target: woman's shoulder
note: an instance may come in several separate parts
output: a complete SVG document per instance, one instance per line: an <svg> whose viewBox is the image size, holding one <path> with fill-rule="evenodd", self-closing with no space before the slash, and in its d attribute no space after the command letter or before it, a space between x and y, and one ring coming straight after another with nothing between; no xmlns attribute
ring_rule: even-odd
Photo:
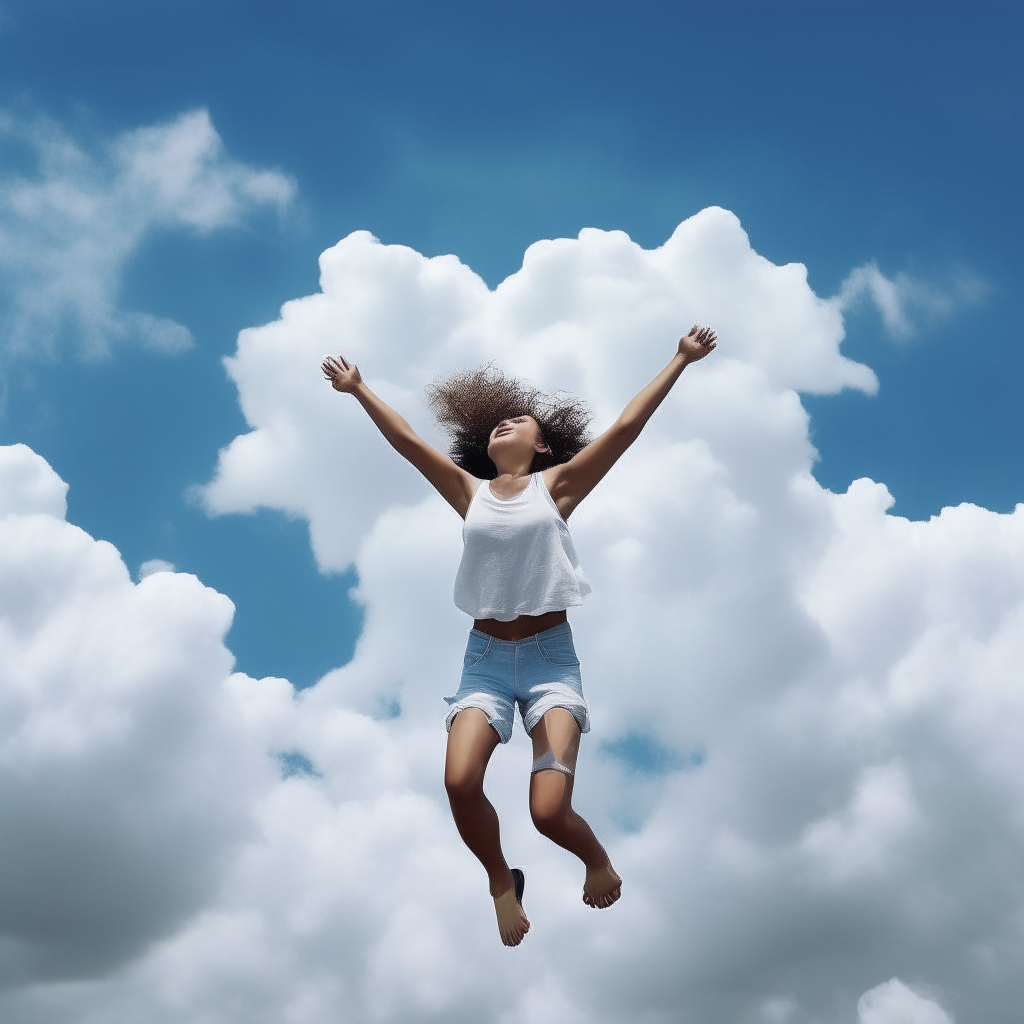
<svg viewBox="0 0 1024 1024"><path fill-rule="evenodd" d="M548 493L550 495L559 482L564 463L555 466L549 467L533 475L538 479L538 481Z"/></svg>

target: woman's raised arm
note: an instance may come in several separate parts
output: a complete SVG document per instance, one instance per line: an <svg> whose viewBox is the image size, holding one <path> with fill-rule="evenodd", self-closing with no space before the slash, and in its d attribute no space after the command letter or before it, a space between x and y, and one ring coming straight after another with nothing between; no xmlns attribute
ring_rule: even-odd
<svg viewBox="0 0 1024 1024"><path fill-rule="evenodd" d="M652 415L668 394L687 365L706 357L716 346L716 334L711 328L694 326L687 335L679 340L677 351L665 369L628 403L616 422L569 461L544 471L545 482L563 518L567 518L637 438Z"/></svg>
<svg viewBox="0 0 1024 1024"><path fill-rule="evenodd" d="M358 368L340 356L326 356L321 368L325 377L336 391L354 395L388 442L422 474L448 503L465 519L477 482L471 475L460 468L447 456L438 451L419 437L406 420L370 390L362 380Z"/></svg>

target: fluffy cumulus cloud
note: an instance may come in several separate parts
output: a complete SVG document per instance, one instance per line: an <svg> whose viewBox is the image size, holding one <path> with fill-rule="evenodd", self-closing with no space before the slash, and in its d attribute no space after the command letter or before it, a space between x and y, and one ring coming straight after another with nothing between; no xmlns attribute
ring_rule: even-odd
<svg viewBox="0 0 1024 1024"><path fill-rule="evenodd" d="M102 973L137 954L139 947L179 926L218 891L227 855L253 828L249 806L261 772L274 774L261 747L250 738L223 692L233 659L220 641L234 611L229 601L186 575L160 574L134 586L117 551L64 521L64 485L40 457L20 445L0 449L0 816L5 824L0 835L0 985L16 986L46 978L68 978Z"/></svg>
<svg viewBox="0 0 1024 1024"><path fill-rule="evenodd" d="M322 256L322 292L286 305L278 322L243 333L229 367L252 431L226 447L204 498L215 512L271 506L308 519L313 547L325 571L355 564L366 622L353 659L298 695L286 681L233 675L222 641L230 606L188 576L156 570L134 584L115 552L63 522L63 485L26 449L8 449L0 466L3 625L2 791L6 869L0 911L6 985L0 1012L16 1024L406 1021L763 1024L1007 1024L1024 1001L1023 767L1024 506L1005 516L966 504L917 523L891 516L885 486L863 479L837 495L817 485L801 393L875 388L873 373L841 356L842 311L810 290L801 266L776 267L756 254L733 215L710 209L682 224L661 249L645 251L617 232L535 244L520 271L492 291L453 257L429 259L357 232ZM625 879L623 900L606 913L582 906L580 866L532 832L525 804L530 751L521 730L495 756L488 779L510 859L525 866L532 932L515 952L499 946L483 876L450 824L441 785L443 695L454 691L466 624L449 597L460 544L458 518L381 440L353 401L330 391L317 372L321 354L341 344L375 388L432 438L422 387L436 374L493 359L544 386L585 394L601 427L668 359L679 331L694 321L714 323L722 340L714 357L689 369L634 448L573 517L577 543L596 592L573 617L595 724L581 754L576 801L604 839Z"/></svg>
<svg viewBox="0 0 1024 1024"><path fill-rule="evenodd" d="M63 338L73 337L85 356L100 357L119 341L137 341L163 352L179 351L193 343L189 329L173 321L119 308L120 281L126 261L153 230L175 228L204 233L240 223L249 213L260 206L284 207L294 195L294 182L277 171L254 169L229 158L206 110L197 110L166 123L127 132L95 152L84 151L58 124L40 119L28 121L0 112L0 144L6 154L20 154L32 168L28 174L6 173L0 179L0 294L5 312L0 324L0 354L7 356L29 353L53 353Z"/></svg>

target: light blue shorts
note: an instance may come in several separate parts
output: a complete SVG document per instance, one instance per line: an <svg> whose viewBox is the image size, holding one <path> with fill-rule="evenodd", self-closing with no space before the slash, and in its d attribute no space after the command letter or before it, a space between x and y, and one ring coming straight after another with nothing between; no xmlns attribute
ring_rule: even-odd
<svg viewBox="0 0 1024 1024"><path fill-rule="evenodd" d="M470 631L459 690L454 696L444 698L450 706L445 723L449 730L456 715L467 708L477 708L484 712L503 744L511 738L515 706L517 702L526 732L530 733L546 712L554 708L563 708L573 715L584 734L590 730L589 711L583 694L580 666L574 647L570 625L566 622L519 641L503 641L475 629Z"/></svg>

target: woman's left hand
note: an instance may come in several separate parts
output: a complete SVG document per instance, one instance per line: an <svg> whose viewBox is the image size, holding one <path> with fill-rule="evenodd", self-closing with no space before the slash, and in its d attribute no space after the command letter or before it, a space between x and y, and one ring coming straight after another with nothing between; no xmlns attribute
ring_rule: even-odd
<svg viewBox="0 0 1024 1024"><path fill-rule="evenodd" d="M678 352L688 363L698 361L710 353L717 346L716 335L712 328L694 325L688 334L680 338L678 346Z"/></svg>
<svg viewBox="0 0 1024 1024"><path fill-rule="evenodd" d="M361 383L361 376L357 366L346 361L342 355L335 356L324 356L321 368L325 379L329 381L335 390L344 393L352 393Z"/></svg>

